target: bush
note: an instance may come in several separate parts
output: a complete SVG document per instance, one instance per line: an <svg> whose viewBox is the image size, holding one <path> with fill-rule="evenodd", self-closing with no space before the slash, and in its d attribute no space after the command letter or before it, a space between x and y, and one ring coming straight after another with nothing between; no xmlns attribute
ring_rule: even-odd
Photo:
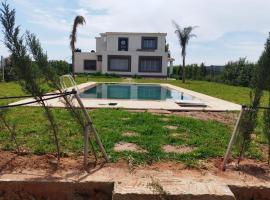
<svg viewBox="0 0 270 200"><path fill-rule="evenodd" d="M52 60L48 62L50 63L50 65L55 69L57 74L60 75L69 74L71 71L71 67L68 62L61 60Z"/></svg>
<svg viewBox="0 0 270 200"><path fill-rule="evenodd" d="M229 62L225 67L225 69L222 75L222 81L227 84L246 87L251 86L251 81L254 73L255 65L256 64L250 63L244 58L241 58L237 61L233 62Z"/></svg>
<svg viewBox="0 0 270 200"><path fill-rule="evenodd" d="M245 58L241 58L237 61L233 61L229 62L225 65L224 71L221 69L218 70L213 66L206 67L203 62L199 67L197 64L187 65L186 68L186 78L192 80L203 80L211 82L216 82L223 83L231 85L248 87L251 86L253 77L254 71L256 67L256 64L248 62ZM182 67L180 66L174 66L173 68L173 72L172 77L177 79L181 79L182 77Z"/></svg>

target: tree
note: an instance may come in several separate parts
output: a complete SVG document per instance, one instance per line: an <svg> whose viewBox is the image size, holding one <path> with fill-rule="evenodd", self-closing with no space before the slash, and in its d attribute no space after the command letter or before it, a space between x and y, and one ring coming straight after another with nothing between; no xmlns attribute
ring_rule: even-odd
<svg viewBox="0 0 270 200"><path fill-rule="evenodd" d="M74 57L76 49L75 46L77 39L77 30L79 25L83 25L85 24L85 20L83 16L76 16L73 23L72 31L70 35L70 47L72 51L72 73L73 77L75 77L75 73L74 58L76 57Z"/></svg>
<svg viewBox="0 0 270 200"><path fill-rule="evenodd" d="M205 80L207 74L207 70L205 64L203 63L201 63L200 68L200 76L202 80Z"/></svg>
<svg viewBox="0 0 270 200"><path fill-rule="evenodd" d="M49 63L56 72L58 75L62 75L67 74L70 72L70 67L69 63L63 60L50 60Z"/></svg>
<svg viewBox="0 0 270 200"><path fill-rule="evenodd" d="M270 90L270 81L269 77L270 69L269 64L270 66L270 36L266 42L264 51L260 57L257 65L255 66L254 73L251 84L252 90L250 97L251 97L251 104L248 109L245 110L239 127L239 134L238 141L240 145L240 150L238 162L239 163L246 149L249 148L251 140L251 135L254 131L256 127L259 109L260 104L264 89L267 89L267 84ZM264 126L263 130L266 136L269 141L269 149L270 147L270 133L269 129L270 119L270 115L269 111L264 111ZM269 105L270 107L270 102Z"/></svg>
<svg viewBox="0 0 270 200"><path fill-rule="evenodd" d="M182 63L182 82L185 83L185 67L186 49L189 41L192 37L196 37L196 35L191 32L197 27L195 26L190 26L182 28L175 22L173 20L173 23L176 29L175 32L177 35L181 49Z"/></svg>
<svg viewBox="0 0 270 200"><path fill-rule="evenodd" d="M60 150L58 136L58 127L51 110L46 104L43 99L43 95L45 94L46 90L44 83L44 76L39 66L45 64L45 59L39 54L35 54L38 56L36 57L33 56L35 51L40 48L39 44L32 44L28 39L32 36L28 31L26 34L26 43L24 36L20 36L20 30L19 26L15 26L15 9L10 9L9 5L5 2L6 3L2 3L2 7L0 10L0 21L3 27L4 41L5 46L7 47L11 54L11 62L14 67L15 72L19 82L22 88L25 92L30 94L40 103L49 122L50 127L53 133L54 141L55 145L56 145L58 161L60 160ZM29 48L36 63L32 61L30 53L28 51ZM46 57L47 60L47 54Z"/></svg>
<svg viewBox="0 0 270 200"><path fill-rule="evenodd" d="M270 76L269 78L270 70L270 33L269 36L266 42L264 51L262 54L258 63L262 76L261 80L261 84L258 86L262 89L260 90L267 90L269 95L270 95ZM269 96L268 103L268 110L267 108L264 112L263 119L264 124L263 125L263 132L265 136L268 141L268 165L270 162L270 108L270 96Z"/></svg>

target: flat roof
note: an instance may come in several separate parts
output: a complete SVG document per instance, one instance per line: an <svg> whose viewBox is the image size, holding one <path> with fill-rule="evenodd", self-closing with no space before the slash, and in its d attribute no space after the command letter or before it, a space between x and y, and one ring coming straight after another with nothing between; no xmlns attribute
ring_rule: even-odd
<svg viewBox="0 0 270 200"><path fill-rule="evenodd" d="M106 32L104 33L100 33L101 36L106 35L162 35L166 36L167 34L168 33L154 32Z"/></svg>

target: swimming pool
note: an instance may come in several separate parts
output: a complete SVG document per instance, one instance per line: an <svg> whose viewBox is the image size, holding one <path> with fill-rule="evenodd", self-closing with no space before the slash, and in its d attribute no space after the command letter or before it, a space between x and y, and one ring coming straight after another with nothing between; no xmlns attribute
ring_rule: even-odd
<svg viewBox="0 0 270 200"><path fill-rule="evenodd" d="M135 100L157 100L164 101L168 100L181 101L188 101L196 99L192 96L179 91L162 86L158 84L139 84L105 83L99 83L90 88L84 91L79 95L83 98L109 99L123 99L128 100L126 99Z"/></svg>

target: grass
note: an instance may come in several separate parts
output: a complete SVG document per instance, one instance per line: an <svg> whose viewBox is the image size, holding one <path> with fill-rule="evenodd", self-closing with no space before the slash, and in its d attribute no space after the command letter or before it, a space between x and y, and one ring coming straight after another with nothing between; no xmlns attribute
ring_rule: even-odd
<svg viewBox="0 0 270 200"><path fill-rule="evenodd" d="M154 115L150 113L132 113L119 109L98 109L90 112L91 116L93 117L94 123L111 160L116 161L122 158L128 159L132 158L135 163L150 163L162 160L173 160L180 161L189 165L197 162L198 160L219 157L223 155L230 136L230 129L223 124L215 121L202 121L186 117L172 116L167 116L169 121L163 121L164 116L160 115ZM55 148L52 142L52 135L47 128L47 123L44 119L43 113L40 108L17 108L9 111L7 116L9 121L16 125L17 139L20 146L36 154L42 154L55 152ZM77 124L71 120L68 112L63 109L52 109L55 115L59 126L59 134L61 149L63 154L67 154L72 153L81 154L83 147L83 139L82 132ZM147 151L146 153L117 152L113 151L114 145L120 142L131 142L136 144ZM188 145L196 148L193 152L185 154L165 153L162 150L162 146L167 144L176 145ZM15 147L7 130L1 128L0 143L0 148L6 150L13 150ZM128 137L121 134L127 131L135 131L139 136ZM252 158L260 158L261 155L254 154L255 150L251 149L249 153ZM168 125L177 126L177 130L171 130L165 127ZM169 133L179 133L179 138L172 137Z"/></svg>
<svg viewBox="0 0 270 200"><path fill-rule="evenodd" d="M182 162L187 165L192 166L202 159L214 158L223 156L225 149L230 137L231 129L223 124L215 121L204 121L186 117L174 116L166 116L170 120L163 121L164 115L155 115L148 113L132 113L119 109L99 109L89 112L94 119L94 123L101 137L105 147L112 161L116 161L122 158L138 163L150 163L162 160L173 160ZM7 120L16 127L18 143L24 148L36 154L43 154L56 151L52 141L52 135L48 130L47 121L46 121L41 108L22 107L10 109L7 113ZM136 82L149 82L168 83L238 103L248 103L249 93L249 88L231 86L215 83L199 81L188 81L185 85L178 81L171 81L156 79L130 79L127 81ZM68 112L64 109L52 109L55 115L59 126L59 135L62 154L74 153L81 154L83 149L83 141L82 132L77 124L72 120ZM131 142L148 151L145 153L117 152L113 151L113 146L119 142ZM1 96L7 96L20 95L24 94L17 83L13 82L9 83L0 83L0 92ZM167 144L176 145L188 145L196 148L193 152L185 154L166 153L162 151L162 146ZM7 130L0 124L0 148L4 150L14 150L14 145ZM251 146L247 154L251 158L262 159L262 152L257 150L267 142L260 136ZM102 78L81 76L76 79L79 84L87 81L106 82L122 82L127 80L120 78ZM121 135L126 131L134 131L140 135L130 137ZM164 126L177 126L177 130L170 130ZM170 133L175 133L179 134L179 138L172 137ZM11 101L0 101L5 104ZM124 118L128 120L121 120Z"/></svg>

